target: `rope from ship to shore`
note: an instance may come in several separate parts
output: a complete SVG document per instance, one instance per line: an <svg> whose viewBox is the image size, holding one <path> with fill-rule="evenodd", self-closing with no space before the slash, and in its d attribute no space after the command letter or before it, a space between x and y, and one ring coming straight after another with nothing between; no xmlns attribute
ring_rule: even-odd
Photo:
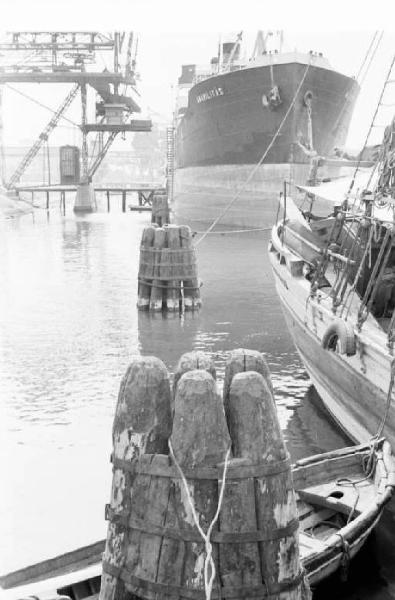
<svg viewBox="0 0 395 600"><path fill-rule="evenodd" d="M202 237L197 240L196 246L202 242L205 238L215 227L230 209L233 205L240 197L241 193L245 191L247 185L266 158L273 145L281 131L298 97L300 91L305 80L311 65L310 61L306 66L304 73L292 100L280 124L262 156L258 162L250 172L244 184L241 188L231 200L220 214L211 224L202 236Z"/></svg>
<svg viewBox="0 0 395 600"><path fill-rule="evenodd" d="M256 232L271 231L273 226L269 226L271 227L259 228L241 229L222 231L213 231L209 232L210 234L215 235L227 235L232 234L247 233ZM193 237L196 235L202 235L206 233L205 231L193 231Z"/></svg>

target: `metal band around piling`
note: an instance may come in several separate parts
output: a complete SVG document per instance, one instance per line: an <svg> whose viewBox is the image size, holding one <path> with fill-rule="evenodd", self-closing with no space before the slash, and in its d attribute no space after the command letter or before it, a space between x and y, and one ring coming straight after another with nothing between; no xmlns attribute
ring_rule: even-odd
<svg viewBox="0 0 395 600"><path fill-rule="evenodd" d="M166 290L173 289L179 289L179 285L172 287L167 284L161 285L156 282L158 281L149 281L144 277L138 276L138 282L143 283L148 286L153 286L166 289ZM176 282L180 283L181 281L185 281L185 277L173 276L168 276L166 277L161 277L161 281ZM194 286L190 286L183 284L183 290L199 290L202 286L201 282Z"/></svg>
<svg viewBox="0 0 395 600"><path fill-rule="evenodd" d="M273 476L288 471L291 464L289 454L285 459L271 463L263 464L250 465L242 463L235 465L230 464L228 468L227 479L243 479L255 477L262 477ZM144 464L134 463L111 456L111 460L114 469L120 469L137 474L179 479L180 475L176 467L170 464L166 467L161 465L160 469L154 464ZM223 475L223 467L199 467L192 469L184 469L184 474L186 479L195 480L221 480Z"/></svg>
<svg viewBox="0 0 395 600"><path fill-rule="evenodd" d="M157 525L146 520L130 517L128 513L118 513L108 505L106 505L105 516L106 520L121 526L146 533L186 542L202 542L202 538L197 531L189 530L182 530L172 527ZM244 543L268 541L281 539L290 535L297 531L299 523L299 519L292 519L287 526L275 529L271 529L269 534L266 530L258 530L228 533L214 530L211 535L211 541L220 544L237 543Z"/></svg>
<svg viewBox="0 0 395 600"><path fill-rule="evenodd" d="M141 590L162 595L174 594L178 597L193 600L205 600L205 594L204 590L189 589L184 587L145 580L135 576L125 568L116 567L106 561L103 561L103 571L114 577L120 578L126 583L131 585ZM228 587L214 588L211 597L213 600L228 599L237 599L241 597L270 598L284 592L290 591L297 587L303 579L304 575L302 570L297 576L290 580L280 583L272 585L269 593L266 585L235 587L236 586Z"/></svg>

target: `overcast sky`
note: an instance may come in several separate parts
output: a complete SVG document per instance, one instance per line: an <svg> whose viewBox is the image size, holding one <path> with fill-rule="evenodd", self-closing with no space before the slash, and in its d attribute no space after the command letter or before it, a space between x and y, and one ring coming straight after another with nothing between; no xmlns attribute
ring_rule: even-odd
<svg viewBox="0 0 395 600"><path fill-rule="evenodd" d="M323 53L337 70L348 75L356 75L375 30L385 27L383 39L363 85L355 110L348 141L349 146L358 147L363 143L392 55L395 51L395 32L387 30L387 24L395 23L394 3L378 0L367 9L354 0L328 0L325 4L313 1L295 2L284 0L273 5L263 0L244 0L243 3L219 0L167 0L114 0L110 3L87 0L50 1L37 0L33 3L22 0L4 0L8 21L3 29L80 30L108 30L112 27L134 29L139 32L138 69L141 75L140 89L143 103L164 116L170 116L173 105L174 89L182 63L208 63L211 57L216 54L219 36L244 31L247 53L251 52L257 29L284 29L285 47L302 51L316 50ZM39 132L52 115L6 88L4 95L3 119L5 143L9 145L26 142ZM16 86L55 109L69 89L59 85L25 85ZM50 140L52 144L78 142L78 131L68 123L62 122L61 127ZM73 120L80 122L80 103L76 100L67 114ZM50 22L55 8L55 21L59 18L59 8L62 13L62 23ZM387 123L392 113L389 108L383 116L383 124ZM380 129L371 141L378 141L383 133ZM395 104L395 84L390 98ZM130 139L125 141L125 150L130 146ZM94 99L91 93L91 108Z"/></svg>

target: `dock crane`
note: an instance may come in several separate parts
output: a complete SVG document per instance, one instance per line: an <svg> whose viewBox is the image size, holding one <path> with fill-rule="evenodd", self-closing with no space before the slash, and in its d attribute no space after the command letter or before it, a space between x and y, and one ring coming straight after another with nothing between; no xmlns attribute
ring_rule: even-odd
<svg viewBox="0 0 395 600"><path fill-rule="evenodd" d="M152 125L150 120L130 118L134 113L140 112L140 108L135 98L135 62L137 43L132 32L115 32L111 34L100 32L37 32L15 32L7 34L8 38L0 44L0 54L3 58L0 73L0 96L2 84L17 83L72 83L73 87L42 132L22 160L5 186L9 189L16 189L23 174L51 133L79 91L81 98L81 123L79 127L82 135L81 158L82 168L80 186L89 185L93 176L118 133L146 131L151 131ZM88 124L87 115L87 86L91 86L97 93L100 99L101 111L100 119ZM87 137L90 132L95 132L102 138L98 153L89 167L88 163L88 150ZM107 66L101 71L97 70L96 52L106 52L111 58L111 66ZM103 135L107 133L107 140L103 143ZM8 56L10 60L4 60L4 56ZM0 147L0 157L4 148ZM120 85L124 89L120 93Z"/></svg>
<svg viewBox="0 0 395 600"><path fill-rule="evenodd" d="M13 188L20 180L23 174L35 157L43 144L47 141L50 134L57 125L64 112L65 112L72 102L77 94L80 86L76 84L61 104L52 118L40 134L35 142L25 155L6 185L8 189Z"/></svg>

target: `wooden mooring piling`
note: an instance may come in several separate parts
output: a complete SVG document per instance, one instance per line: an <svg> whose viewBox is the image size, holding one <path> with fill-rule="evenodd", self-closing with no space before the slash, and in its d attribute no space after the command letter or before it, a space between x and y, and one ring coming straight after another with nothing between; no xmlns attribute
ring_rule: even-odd
<svg viewBox="0 0 395 600"><path fill-rule="evenodd" d="M158 225L160 227L170 223L170 216L167 193L165 189L161 189L154 192L152 196L152 203L151 222Z"/></svg>
<svg viewBox="0 0 395 600"><path fill-rule="evenodd" d="M165 365L156 357L135 357L121 383L113 430L113 480L110 505L105 509L109 524L104 558L100 600L125 600L127 595L148 600L205 599L240 599L308 600L310 594L300 562L298 542L298 519L289 458L278 422L268 367L263 356L248 350L238 350L231 354L226 367L224 398L218 394L213 361L202 353L188 353L179 360L171 393L170 377ZM174 397L174 415L171 406Z"/></svg>
<svg viewBox="0 0 395 600"><path fill-rule="evenodd" d="M138 300L137 305L140 310L149 310L155 312L166 310L172 312L183 310L196 310L201 306L200 289L197 274L197 264L195 250L193 244L191 229L187 226L167 225L163 227L156 227L152 225L143 230L140 249L140 259L138 281Z"/></svg>

